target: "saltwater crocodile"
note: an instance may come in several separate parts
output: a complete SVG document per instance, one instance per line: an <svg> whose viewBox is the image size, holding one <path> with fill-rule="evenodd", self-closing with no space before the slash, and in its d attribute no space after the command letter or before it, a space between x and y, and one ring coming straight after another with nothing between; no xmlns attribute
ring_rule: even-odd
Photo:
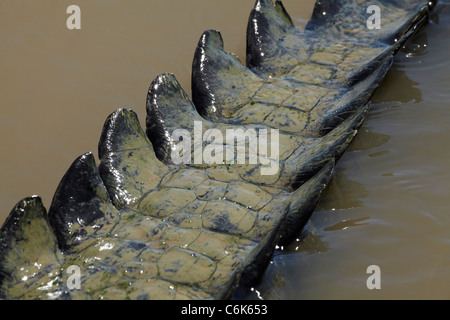
<svg viewBox="0 0 450 320"><path fill-rule="evenodd" d="M425 24L436 1L377 0L370 2L381 11L381 29L369 28L367 2L354 0L318 0L304 33L296 29L281 1L257 0L248 22L246 66L234 55L224 50L223 39L218 31L208 30L201 36L194 56L192 76L192 102L172 73L161 74L151 84L147 97L146 132L142 129L135 113L127 109L119 109L109 116L104 125L98 148L100 162L98 167L91 152L82 155L74 161L60 183L47 214L40 198L35 196L21 200L12 211L0 231L0 299L221 299L231 297L238 285L253 284L261 275L278 243L287 243L302 230L313 211L332 174L336 162L351 142L369 109L370 98L390 67L398 49L415 30ZM256 163L247 154L245 161L238 164L233 161L240 147L247 151L250 131L267 142L265 151L259 144ZM233 145L224 145L217 134L240 129L247 134L233 137ZM209 155L225 161L188 161L199 156L198 151L209 147ZM201 138L200 142L187 140L173 135L176 130ZM73 267L78 268L79 283L72 283L70 277ZM173 161L174 151L183 145L181 162ZM264 164L274 165L274 172L264 173Z"/></svg>

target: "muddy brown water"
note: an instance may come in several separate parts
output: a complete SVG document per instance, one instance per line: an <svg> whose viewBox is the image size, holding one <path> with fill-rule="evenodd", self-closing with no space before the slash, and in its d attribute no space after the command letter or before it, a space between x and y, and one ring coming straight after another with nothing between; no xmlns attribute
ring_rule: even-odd
<svg viewBox="0 0 450 320"><path fill-rule="evenodd" d="M254 299L450 299L450 101L450 23L450 3L442 0L426 28L416 34L399 53L383 84L377 91L368 117L349 149L338 163L334 177L306 228L292 244L277 250L260 283L252 289L240 288L234 298ZM120 106L135 110L144 126L146 92L151 81L162 72L173 72L186 91L190 91L191 64L196 44L202 32L208 28L222 31L226 49L245 59L245 34L248 16L255 1L182 0L48 1L0 1L0 137L1 147L0 170L0 226L19 199L35 194L40 195L48 209L59 181L75 158L89 150L97 155L97 144L105 118ZM284 0L285 6L298 26L302 28L310 17L314 1ZM66 26L66 8L73 3L81 8L81 30L68 30ZM368 289L367 281L371 274L366 269L373 265L379 266L381 289Z"/></svg>

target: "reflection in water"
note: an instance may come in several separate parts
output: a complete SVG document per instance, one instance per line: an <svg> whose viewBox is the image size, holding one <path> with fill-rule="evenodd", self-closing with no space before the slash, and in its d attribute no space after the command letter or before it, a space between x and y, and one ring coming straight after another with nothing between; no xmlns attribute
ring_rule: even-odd
<svg viewBox="0 0 450 320"><path fill-rule="evenodd" d="M285 291L290 289L290 280L294 275L297 276L301 275L301 270L305 268L313 268L306 257L299 264L293 263L292 258L298 259L299 258L326 252L329 248L327 242L322 240L322 236L315 232L311 231L311 222L308 222L309 227L304 230L301 236L289 245L278 250L276 252L266 271L263 282L254 288L239 287L233 298L236 299L289 299Z"/></svg>
<svg viewBox="0 0 450 320"><path fill-rule="evenodd" d="M341 221L331 226L324 228L325 231L333 231L344 230L350 227L360 226L364 225L368 225L368 223L361 223L370 219L370 217L361 217L363 218L350 219Z"/></svg>
<svg viewBox="0 0 450 320"><path fill-rule="evenodd" d="M352 143L347 150L347 152L354 152L373 149L379 147L388 143L391 138L390 136L385 134L381 133L374 132L372 127L367 126L363 126L359 131L357 136L355 138Z"/></svg>
<svg viewBox="0 0 450 320"><path fill-rule="evenodd" d="M388 72L383 84L379 87L372 98L372 104L388 103L390 107L393 102L406 103L412 101L417 103L423 101L421 90L417 87L418 83L409 78L404 70L405 67L399 62L397 61ZM379 114L379 109L385 106L372 106L371 112L371 116ZM372 112L374 108L376 112Z"/></svg>
<svg viewBox="0 0 450 320"><path fill-rule="evenodd" d="M313 268L313 266L308 260L307 256L324 253L329 250L329 244L323 240L323 236L319 233L311 230L316 229L310 220L307 227L297 239L287 246L277 251L267 271L263 283L256 288L240 288L233 298L238 299L290 299L283 290L290 290L289 285L289 280L294 274L301 275L301 269L308 268ZM337 231L344 230L350 227L368 225L367 221L370 217L348 219L340 221L335 224L323 229L325 231ZM295 272L291 270L292 265L291 257L295 257L296 261L300 256L301 262L297 265L302 268ZM290 270L288 273L285 269Z"/></svg>
<svg viewBox="0 0 450 320"><path fill-rule="evenodd" d="M346 169L338 166L336 169L334 174L316 209L316 210L321 211L331 210L332 211L357 207L362 207L363 205L361 200L369 194L363 184L351 180L346 177L345 172Z"/></svg>
<svg viewBox="0 0 450 320"><path fill-rule="evenodd" d="M361 200L365 198L368 193L363 184L348 179L345 174L345 168L337 167L335 172L313 216L296 240L286 246L278 248L270 265L265 274L263 282L255 288L239 288L234 299L257 299L261 296L265 299L288 299L296 295L290 291L298 289L292 287L291 277L302 277L302 269L314 270L314 256L326 253L332 245L324 238L324 232L337 231L343 231L350 227L354 227L368 225L369 217L359 217L357 212L352 212L347 210L365 206Z"/></svg>
<svg viewBox="0 0 450 320"><path fill-rule="evenodd" d="M390 152L387 150L384 151L376 152L368 155L368 157L372 158L377 157L383 156L388 154Z"/></svg>
<svg viewBox="0 0 450 320"><path fill-rule="evenodd" d="M429 52L428 47L428 38L427 33L422 31L414 35L400 50L396 58L399 62L407 61L407 57L408 58L416 57L425 55Z"/></svg>
<svg viewBox="0 0 450 320"><path fill-rule="evenodd" d="M240 287L237 289L232 299L237 300L257 300L261 299L265 300L269 299L274 300L280 300L285 298L279 296L278 291L287 286L286 279L287 278L285 274L281 274L276 270L284 263L276 261L272 261L268 267L268 271L263 283L255 288L255 287L250 288Z"/></svg>
<svg viewBox="0 0 450 320"><path fill-rule="evenodd" d="M294 253L299 253L301 252L307 254L313 254L322 252L326 252L328 249L328 244L323 240L321 235L311 230L313 228L310 223L309 225L302 233L297 239L287 246L280 250L276 252L275 256Z"/></svg>

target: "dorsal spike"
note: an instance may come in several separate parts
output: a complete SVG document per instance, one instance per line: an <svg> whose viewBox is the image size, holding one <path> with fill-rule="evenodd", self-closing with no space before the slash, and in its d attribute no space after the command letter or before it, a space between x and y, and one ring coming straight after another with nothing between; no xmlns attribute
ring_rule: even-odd
<svg viewBox="0 0 450 320"><path fill-rule="evenodd" d="M27 288L37 286L42 282L49 281L51 277L47 275L53 272L57 273L59 269L59 260L61 257L53 231L50 226L48 219L46 210L43 205L40 197L35 196L24 199L17 203L13 209L0 230L0 298L4 297L4 291L11 285L17 285L26 280L28 281ZM45 271L40 269L39 265L46 265Z"/></svg>
<svg viewBox="0 0 450 320"><path fill-rule="evenodd" d="M98 151L100 160L105 154L112 152L118 152L129 149L150 148L152 147L150 142L147 138L144 131L140 125L137 115L133 110L122 108L120 108L108 116L104 124L98 146Z"/></svg>
<svg viewBox="0 0 450 320"><path fill-rule="evenodd" d="M92 153L86 153L76 159L72 164L62 179L55 193L49 212L49 219L58 240L60 248L65 251L79 250L87 246L91 242L87 239L95 239L96 236L105 235L113 228L118 218L118 213L111 203L106 189L100 176Z"/></svg>
<svg viewBox="0 0 450 320"><path fill-rule="evenodd" d="M173 74L165 73L158 76L152 83L148 91L146 107L147 111L146 124L146 132L154 147L158 159L164 162L169 160L172 148L174 147L174 142L172 138L173 131L177 129L185 129L190 131L193 127L194 121L205 121L198 113L190 99Z"/></svg>
<svg viewBox="0 0 450 320"><path fill-rule="evenodd" d="M306 58L306 50L307 46L300 37L294 42L289 41L285 43L284 38L287 36L298 33L290 17L281 2L277 1L274 5L272 1L257 1L249 17L247 28L247 49L246 58L248 67L260 71L274 75L278 73L280 68L285 69L293 65L298 63L298 59L302 59ZM279 60L284 62L281 64L276 62ZM296 55L292 60L292 54Z"/></svg>
<svg viewBox="0 0 450 320"><path fill-rule="evenodd" d="M202 35L198 43L194 57L192 72L192 91L193 101L199 113L206 118L215 120L227 117L242 106L243 104L247 103L256 90L262 85L263 80L257 76L250 70L244 66L240 60L235 55L224 50L223 41L220 32L213 30L207 30Z"/></svg>
<svg viewBox="0 0 450 320"><path fill-rule="evenodd" d="M99 144L99 156L100 160L99 169L100 175L115 206L119 208L131 207L137 204L145 192L154 189L162 177L168 170L166 166L158 160L154 152L153 147L139 123L138 117L134 111L126 109L119 109L114 112L106 119Z"/></svg>
<svg viewBox="0 0 450 320"><path fill-rule="evenodd" d="M307 30L313 30L317 27L328 21L330 21L330 17L337 13L343 5L341 0L318 0L315 4L313 11L312 16L306 27Z"/></svg>

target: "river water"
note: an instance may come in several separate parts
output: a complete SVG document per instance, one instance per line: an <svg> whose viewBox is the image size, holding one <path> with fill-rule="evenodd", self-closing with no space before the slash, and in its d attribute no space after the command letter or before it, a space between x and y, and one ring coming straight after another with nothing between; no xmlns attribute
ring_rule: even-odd
<svg viewBox="0 0 450 320"><path fill-rule="evenodd" d="M450 36L450 1L441 1L426 28L415 35L399 53L383 84L376 92L369 115L353 143L339 162L331 182L305 230L291 245L278 249L260 283L252 289L240 288L234 298L254 299L450 299L450 142ZM189 93L192 58L200 34L207 29L219 29L223 35L226 49L245 59L245 34L248 16L254 4L254 0L150 0L103 0L49 1L4 0L0 2L0 141L1 145L0 172L0 225L19 199L38 193L48 208L59 181L75 158L89 150L97 155L97 144L105 118L120 106L135 109L144 127L146 92L151 81L161 72L172 72ZM314 1L284 0L284 4L297 26L301 29L310 17ZM66 8L74 3L81 8L81 30L68 30ZM366 281L374 276L366 270L373 265L378 266L380 289L369 289Z"/></svg>

